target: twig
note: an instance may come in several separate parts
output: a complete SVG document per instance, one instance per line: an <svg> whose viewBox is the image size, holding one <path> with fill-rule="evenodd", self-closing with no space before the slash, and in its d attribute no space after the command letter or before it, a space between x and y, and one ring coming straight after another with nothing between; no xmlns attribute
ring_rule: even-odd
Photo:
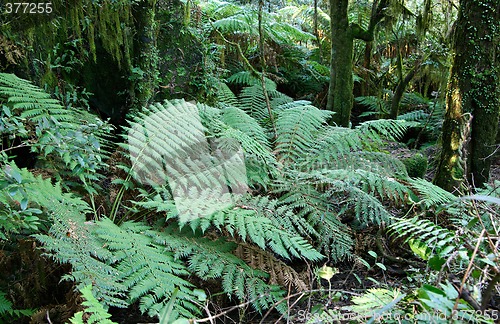
<svg viewBox="0 0 500 324"><path fill-rule="evenodd" d="M461 297L463 290L464 290L465 282L469 276L470 272L478 250L484 234L485 234L486 230L487 229L483 229L479 237L476 245L471 257L467 268L458 291L459 292L458 296L455 301L455 303L453 309L453 313L457 311L458 306L460 297Z"/></svg>
<svg viewBox="0 0 500 324"><path fill-rule="evenodd" d="M286 300L288 303L288 299L292 298L299 295L301 296L292 304L292 308L304 295L308 294L320 292L325 292L325 290L323 289L314 289L316 290L312 290L300 292L290 295L274 303L266 313L263 317L259 323L259 324L263 324L264 323L264 319L269 315L274 308ZM342 292L341 293L353 295L358 296L358 294L351 291L342 290L338 289L334 289L330 291Z"/></svg>
<svg viewBox="0 0 500 324"><path fill-rule="evenodd" d="M212 323L214 319L215 319L224 315L234 310L243 308L244 307L252 303L261 298L265 297L268 294L263 294L265 295L259 295L258 297L238 305L232 307L218 314L214 315L210 315L206 318L195 320L193 320L193 323L198 323L209 322L209 321Z"/></svg>

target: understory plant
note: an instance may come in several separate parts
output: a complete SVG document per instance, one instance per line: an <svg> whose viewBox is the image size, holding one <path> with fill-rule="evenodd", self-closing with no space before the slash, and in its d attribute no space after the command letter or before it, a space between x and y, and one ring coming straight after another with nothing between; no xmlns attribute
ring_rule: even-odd
<svg viewBox="0 0 500 324"><path fill-rule="evenodd" d="M311 282L291 266L292 262L319 263L356 259L354 233L369 226L388 224L398 233L409 236L410 230L401 232L401 221L393 217L393 208L413 210L418 206L433 207L450 202L453 196L427 186L427 181L409 179L404 163L384 152L385 141L399 139L414 123L403 120L382 120L365 122L352 129L332 126L328 123L331 113L314 107L309 101L295 101L278 91L275 83L266 78L267 97L260 86L242 73L242 90L236 94L224 83L220 83L217 104L210 106L177 100L156 103L131 116L123 135L120 151L124 158L119 167L123 172L114 181L119 190L111 197L110 192L98 185L111 152L106 150L110 128L98 120L85 126L98 128L98 132L81 134L81 141L60 142L67 137L79 137L72 125L77 125L81 115L73 109L66 109L27 81L1 74L3 137L18 138L18 145L31 145L45 166L57 162L67 173L51 180L19 167L3 150L4 159L0 172L2 241L10 241L12 235L30 235L42 244L44 253L57 262L70 265L72 270L62 278L72 281L85 299L83 313L76 313L71 320L77 324L84 318L96 323L110 322L109 307L124 308L137 303L141 312L157 318L192 319L210 315L218 307L216 295L223 294L243 306L248 305L258 312L274 308L287 317L287 297L292 291L305 292L311 288ZM101 195L109 195L111 207L97 213L96 199ZM443 231L439 244L452 244ZM242 320L253 311L239 313ZM71 184L76 178L80 186ZM410 221L406 228L415 228Z"/></svg>

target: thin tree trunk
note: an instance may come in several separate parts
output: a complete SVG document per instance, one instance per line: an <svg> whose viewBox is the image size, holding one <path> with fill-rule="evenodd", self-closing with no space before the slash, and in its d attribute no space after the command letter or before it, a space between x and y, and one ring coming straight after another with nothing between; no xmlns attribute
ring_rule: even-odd
<svg viewBox="0 0 500 324"><path fill-rule="evenodd" d="M319 63L322 63L323 59L322 46L321 41L318 30L318 0L314 0L314 14L313 21L314 35L316 38L316 42L318 47L319 53Z"/></svg>
<svg viewBox="0 0 500 324"><path fill-rule="evenodd" d="M392 119L397 119L399 112L399 108L402 98L407 87L410 82L414 77L419 70L420 70L421 64L420 62L416 62L414 67L407 73L405 77L400 79L394 92L391 104L391 108L389 117Z"/></svg>
<svg viewBox="0 0 500 324"><path fill-rule="evenodd" d="M329 91L327 98L327 110L331 110L336 113L333 116L333 122L340 126L348 127L350 122L350 116L354 99L353 96L353 78L352 74L353 68L352 58L353 54L354 39L360 39L368 42L373 41L375 27L385 15L385 9L388 4L388 0L383 0L379 2L375 1L373 5L376 6L375 14L371 17L369 26L367 31L355 23L349 24L348 15L348 0L330 0L331 40L332 45L331 50L330 75Z"/></svg>
<svg viewBox="0 0 500 324"><path fill-rule="evenodd" d="M271 107L269 96L266 88L265 79L266 64L264 48L264 43L263 20L263 14L264 0L259 0L258 22L259 36L259 47L261 70L261 83L264 97L269 116L273 129L275 138L277 136L277 132Z"/></svg>

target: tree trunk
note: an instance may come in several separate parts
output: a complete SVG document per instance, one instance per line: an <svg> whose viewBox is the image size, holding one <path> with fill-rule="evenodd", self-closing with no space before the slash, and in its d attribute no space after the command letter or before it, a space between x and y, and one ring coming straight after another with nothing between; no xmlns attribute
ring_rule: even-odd
<svg viewBox="0 0 500 324"><path fill-rule="evenodd" d="M137 25L137 34L136 38L138 53L136 53L136 65L139 69L138 71L139 75L134 86L135 90L135 103L134 108L139 110L148 105L154 96L154 92L158 82L158 76L159 72L158 68L159 62L158 50L156 44L156 38L157 24L155 20L156 10L156 4L157 0L142 0L138 5L134 13L134 17Z"/></svg>
<svg viewBox="0 0 500 324"><path fill-rule="evenodd" d="M391 104L390 117L392 119L397 119L399 112L399 108L402 98L407 87L410 82L414 77L420 68L421 64L420 62L416 62L414 67L409 71L404 78L400 78L394 93Z"/></svg>
<svg viewBox="0 0 500 324"><path fill-rule="evenodd" d="M330 9L332 40L331 59L330 80L327 105L327 109L334 111L333 121L339 126L349 127L350 116L353 102L353 87L352 66L353 44L353 37L347 14L348 4L348 0L330 0Z"/></svg>
<svg viewBox="0 0 500 324"><path fill-rule="evenodd" d="M319 63L322 63L323 60L322 47L321 41L318 30L318 0L314 0L314 11L313 22L314 34L318 48L319 52Z"/></svg>
<svg viewBox="0 0 500 324"><path fill-rule="evenodd" d="M466 178L471 185L478 187L483 185L488 179L497 130L500 106L500 64L498 55L500 40L500 2L496 0L461 0L456 30L454 47L455 53L447 95L447 111L443 125L442 146L442 151L438 168L434 181L438 185L449 191L455 190ZM470 115L473 121L468 122Z"/></svg>
<svg viewBox="0 0 500 324"><path fill-rule="evenodd" d="M373 41L375 27L381 21L385 14L385 10L388 4L388 0L374 1L373 6L377 6L371 17L368 31L355 24L349 24L348 15L348 0L330 0L331 40L332 45L331 52L330 80L327 101L327 110L331 110L336 113L333 116L333 120L338 126L349 127L350 116L354 99L353 94L353 66L352 59L353 53L354 39L360 39L368 42Z"/></svg>

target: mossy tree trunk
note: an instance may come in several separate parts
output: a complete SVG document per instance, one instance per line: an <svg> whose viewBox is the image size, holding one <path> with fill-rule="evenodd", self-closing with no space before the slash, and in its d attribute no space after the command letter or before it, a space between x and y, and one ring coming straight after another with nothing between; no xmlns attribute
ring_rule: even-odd
<svg viewBox="0 0 500 324"><path fill-rule="evenodd" d="M339 126L349 127L350 116L353 102L353 85L352 70L353 40L354 40L351 28L349 24L347 12L348 6L348 0L330 0L330 11L332 38L330 80L327 104L327 109L334 111L333 121Z"/></svg>
<svg viewBox="0 0 500 324"><path fill-rule="evenodd" d="M482 185L488 180L497 131L500 108L500 59L498 54L500 49L500 2L496 0L461 0L456 27L454 49L455 53L447 93L447 110L443 124L442 151L434 183L449 191L453 191L467 179L471 185L478 187Z"/></svg>
<svg viewBox="0 0 500 324"><path fill-rule="evenodd" d="M135 48L137 49L135 66L138 68L134 73L138 74L134 87L135 100L134 109L140 110L144 107L148 105L154 96L154 92L158 84L159 66L159 59L156 41L157 29L158 27L155 19L156 13L156 6L157 0L142 0L137 6L134 11L134 17L136 21L137 31Z"/></svg>
<svg viewBox="0 0 500 324"><path fill-rule="evenodd" d="M353 79L352 75L353 67L352 59L353 53L354 39L360 39L368 42L373 41L375 27L384 16L384 10L388 4L387 0L374 1L373 5L376 9L372 15L368 29L366 30L354 23L349 23L348 16L348 0L330 0L331 36L332 41L329 91L327 99L327 109L334 111L333 120L338 126L348 127L353 103Z"/></svg>

